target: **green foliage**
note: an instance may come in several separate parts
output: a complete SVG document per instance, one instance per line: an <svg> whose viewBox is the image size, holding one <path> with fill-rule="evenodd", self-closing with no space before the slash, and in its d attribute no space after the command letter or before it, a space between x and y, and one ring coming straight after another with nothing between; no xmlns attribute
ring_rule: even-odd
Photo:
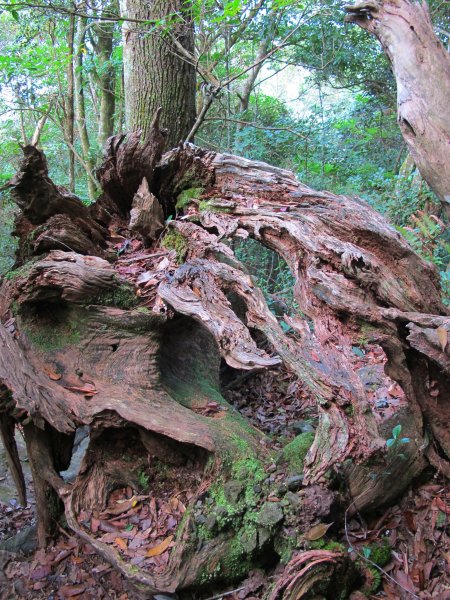
<svg viewBox="0 0 450 600"><path fill-rule="evenodd" d="M138 477L139 484L142 491L144 491L148 490L149 486L150 477L144 472L146 471L140 471Z"/></svg>
<svg viewBox="0 0 450 600"><path fill-rule="evenodd" d="M281 317L285 314L292 314L296 309L296 305L293 292L295 281L286 262L276 253L253 239L235 240L233 249L238 260L246 266L258 286L263 292L270 309L277 317ZM280 321L282 326L284 321Z"/></svg>
<svg viewBox="0 0 450 600"><path fill-rule="evenodd" d="M392 437L386 441L386 445L391 454L393 454L398 457L404 459L405 455L400 452L402 446L409 443L410 439L406 437L400 438L402 428L401 424L397 424L392 430Z"/></svg>

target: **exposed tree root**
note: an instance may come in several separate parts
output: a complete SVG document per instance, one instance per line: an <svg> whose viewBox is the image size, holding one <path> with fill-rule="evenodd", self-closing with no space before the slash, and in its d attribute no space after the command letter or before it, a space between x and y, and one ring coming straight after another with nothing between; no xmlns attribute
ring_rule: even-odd
<svg viewBox="0 0 450 600"><path fill-rule="evenodd" d="M10 463L15 465L12 423L23 424L35 483L41 546L51 537L62 502L69 526L136 586L149 592L171 591L241 576L266 556L278 559L276 548L292 551L312 525L345 510L339 493L326 489L332 473L346 483L349 513L374 509L401 493L429 461L447 473L450 442L448 423L449 360L447 338L450 322L441 300L436 270L413 253L405 241L362 201L311 190L296 181L291 173L240 158L212 153L187 145L160 157L163 139L155 121L153 134L141 145L138 134L110 139L109 154L101 171L104 194L89 210L49 180L44 157L37 149L26 149L20 172L10 183L21 210L16 231L21 235L17 267L2 283L0 302L0 382L11 401L2 412L2 434L9 442ZM318 422L314 440L301 467L303 490L280 502L288 487L277 489L268 473L286 463L288 454L274 456L265 437L250 425L221 397L219 375L221 359L232 369L251 372L283 364L316 401ZM191 489L183 520L161 550L168 563L129 564L126 541L107 543L96 536L98 518L121 485L145 504L161 492L170 501L170 494L155 466L161 464ZM269 308L264 296L231 250L230 239L251 236L284 257L295 280L296 316L283 316L292 333L287 334ZM271 600L310 597L322 589L324 568L329 580L351 590L355 580L350 559L339 552L311 551L296 555L272 594ZM361 337L385 354L385 371L371 384L353 351ZM65 483L59 474L69 466L76 427L90 425L90 445L74 483ZM373 407L374 390L398 384L402 401L384 421ZM157 237L163 210L166 216L178 214L150 249L141 249ZM386 452L386 441L399 424L402 432ZM142 495L140 479L150 482L149 493ZM131 209L133 240L127 237Z"/></svg>

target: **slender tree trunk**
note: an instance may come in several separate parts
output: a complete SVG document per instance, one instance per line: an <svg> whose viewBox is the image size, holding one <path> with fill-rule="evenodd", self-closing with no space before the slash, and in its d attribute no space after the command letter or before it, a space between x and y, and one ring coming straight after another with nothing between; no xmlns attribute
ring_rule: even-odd
<svg viewBox="0 0 450 600"><path fill-rule="evenodd" d="M426 3L412 2L408 0L375 0L346 7L348 14L346 20L357 24L377 37L390 60L397 85L398 120L402 134L415 163L424 179L439 198L448 217L450 216L450 56L435 34Z"/></svg>
<svg viewBox="0 0 450 600"><path fill-rule="evenodd" d="M69 161L69 189L75 192L75 154L73 149L74 139L75 105L74 107L74 48L75 26L75 16L71 14L69 22L68 40L69 58L67 68L67 95L65 101L65 117L66 139L68 143Z"/></svg>
<svg viewBox="0 0 450 600"><path fill-rule="evenodd" d="M263 40L260 45L258 51L255 61L255 65L249 72L241 92L239 95L239 111L242 113L248 109L251 92L253 91L256 80L264 64L262 60L267 53L269 44L268 45L268 40ZM237 130L241 129L243 125L238 123Z"/></svg>
<svg viewBox="0 0 450 600"><path fill-rule="evenodd" d="M91 201L95 200L97 194L97 190L92 175L94 168L94 162L91 154L91 150L86 120L83 72L83 55L85 39L85 33L86 19L80 18L78 20L75 47L76 45L75 74L74 82L76 98L76 120L82 148L83 160L87 171L87 178L89 197Z"/></svg>
<svg viewBox="0 0 450 600"><path fill-rule="evenodd" d="M94 48L99 64L98 81L100 101L98 137L98 142L100 147L104 147L106 141L114 132L115 102L116 104L115 94L116 76L114 68L111 62L113 47L114 24L110 22L103 22L95 26L94 30L96 35L96 40ZM104 8L103 14L106 15L111 8L116 13L118 12L117 1L114 0Z"/></svg>
<svg viewBox="0 0 450 600"><path fill-rule="evenodd" d="M195 104L196 79L194 66L176 56L176 54L164 32L165 27L169 27L184 47L192 53L194 49L193 25L186 3L181 0L152 0L145 4L138 0L121 0L121 13L132 19L163 20L163 25L152 31L150 25L142 26L132 22L125 22L123 29L125 97L125 117L127 129L141 129L145 137L149 131L153 115L158 107L162 106L161 125L168 129L167 147L173 147L186 138L194 123L196 115Z"/></svg>

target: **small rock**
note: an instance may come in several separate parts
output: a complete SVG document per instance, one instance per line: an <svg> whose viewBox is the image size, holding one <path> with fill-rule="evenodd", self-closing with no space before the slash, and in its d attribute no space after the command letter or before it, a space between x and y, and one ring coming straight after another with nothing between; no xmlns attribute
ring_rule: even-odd
<svg viewBox="0 0 450 600"><path fill-rule="evenodd" d="M258 515L258 523L263 526L269 528L274 526L283 520L284 516L282 508L279 503L270 502L266 502L262 507Z"/></svg>
<svg viewBox="0 0 450 600"><path fill-rule="evenodd" d="M360 378L362 382L366 387L373 388L373 386L381 386L385 378L384 369L383 365L367 365L357 370L357 373Z"/></svg>
<svg viewBox="0 0 450 600"><path fill-rule="evenodd" d="M239 481L232 480L228 482L224 485L224 494L226 499L232 504L236 504L239 500L244 491L245 487L243 483Z"/></svg>
<svg viewBox="0 0 450 600"><path fill-rule="evenodd" d="M278 487L276 491L277 495L283 496L288 490L286 483L282 482Z"/></svg>
<svg viewBox="0 0 450 600"><path fill-rule="evenodd" d="M219 517L226 517L228 514L228 512L226 508L222 506L218 506L215 511L218 518Z"/></svg>
<svg viewBox="0 0 450 600"><path fill-rule="evenodd" d="M289 491L294 492L299 490L302 486L304 476L300 474L298 475L294 475L289 477L286 481L286 485Z"/></svg>
<svg viewBox="0 0 450 600"><path fill-rule="evenodd" d="M196 505L195 505L197 508L201 508L203 506L203 502L200 500L199 499L196 503Z"/></svg>
<svg viewBox="0 0 450 600"><path fill-rule="evenodd" d="M295 431L299 433L314 432L315 428L311 425L311 423L305 420L299 420L294 422L292 426Z"/></svg>
<svg viewBox="0 0 450 600"><path fill-rule="evenodd" d="M203 514L198 514L200 515L195 516L195 522L198 524L205 524L207 519L206 518Z"/></svg>
<svg viewBox="0 0 450 600"><path fill-rule="evenodd" d="M378 400L375 405L377 409L385 409L389 407L389 403L385 400Z"/></svg>
<svg viewBox="0 0 450 600"><path fill-rule="evenodd" d="M257 484L253 486L253 491L257 494L261 493L262 489L262 487L258 484Z"/></svg>
<svg viewBox="0 0 450 600"><path fill-rule="evenodd" d="M37 546L37 525L33 525L23 529L15 535L1 542L0 549L13 553L22 553L26 555L30 554L36 550Z"/></svg>
<svg viewBox="0 0 450 600"><path fill-rule="evenodd" d="M287 493L285 498L288 502L293 508L297 508L301 506L302 502L298 495L290 491Z"/></svg>
<svg viewBox="0 0 450 600"><path fill-rule="evenodd" d="M256 530L251 530L249 531L245 531L241 538L241 543L243 547L247 554L251 554L257 549L258 545L258 536Z"/></svg>
<svg viewBox="0 0 450 600"><path fill-rule="evenodd" d="M206 519L205 523L204 523L206 528L210 531L211 531L216 527L217 523L217 518L216 514L212 513L210 513Z"/></svg>
<svg viewBox="0 0 450 600"><path fill-rule="evenodd" d="M261 548L269 541L271 536L269 530L265 528L259 528L258 531L258 547Z"/></svg>
<svg viewBox="0 0 450 600"><path fill-rule="evenodd" d="M275 472L277 467L275 463L271 463L273 464L268 465L265 470L266 472L271 473Z"/></svg>

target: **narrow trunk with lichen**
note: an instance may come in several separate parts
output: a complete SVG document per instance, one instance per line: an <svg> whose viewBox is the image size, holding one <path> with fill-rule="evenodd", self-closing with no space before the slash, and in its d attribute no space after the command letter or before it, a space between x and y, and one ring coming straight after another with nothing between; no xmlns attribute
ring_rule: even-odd
<svg viewBox="0 0 450 600"><path fill-rule="evenodd" d="M3 279L0 298L0 373L2 417L23 426L36 487L40 543L44 544L62 506L69 526L138 588L149 593L194 589L244 576L254 566L268 567L296 552L279 581L265 595L272 600L291 600L332 594L337 584L345 594L358 585L357 569L341 545L324 551L308 544L310 528L325 521L343 522L344 514L370 510L394 499L429 462L448 473L450 447L448 398L450 362L447 340L450 320L440 298L436 269L418 257L396 231L363 201L312 190L298 182L290 172L233 156L209 152L187 144L161 156L165 141L157 113L143 143L137 134L112 138L100 174L104 195L89 208L49 180L44 156L35 147L26 147L21 168L10 184L12 196L21 209L15 225L19 243L17 267ZM237 385L245 373L253 374L282 365L304 388L315 405L316 433L302 433L279 452L223 398L223 381ZM269 309L266 298L231 250L233 239L253 237L285 259L294 279L295 314L283 316L284 327ZM134 510L137 505L157 519L155 507L170 506L172 534L146 543L140 564L131 564L126 541L101 537L97 529L105 516ZM74 431L83 425L90 428L89 447L75 481L65 481L61 475L70 460ZM386 418L376 410L377 390L395 389L396 402ZM372 348L379 358L375 377L362 366L354 347ZM124 505L112 503L117 490L128 490Z"/></svg>

